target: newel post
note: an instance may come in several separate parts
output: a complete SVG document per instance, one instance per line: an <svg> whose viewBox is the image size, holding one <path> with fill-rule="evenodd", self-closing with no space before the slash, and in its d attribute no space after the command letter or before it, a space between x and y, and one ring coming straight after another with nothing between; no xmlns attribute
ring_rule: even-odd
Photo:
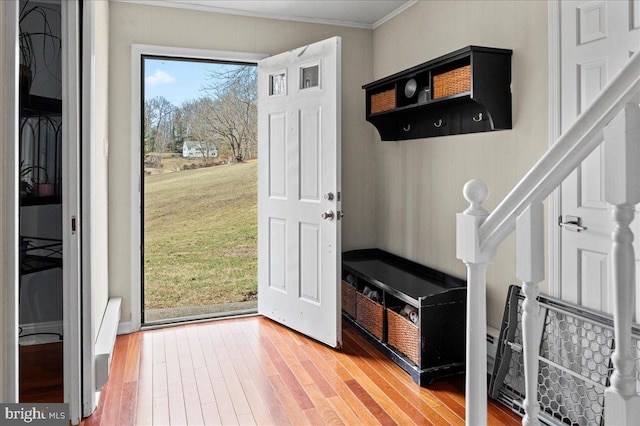
<svg viewBox="0 0 640 426"><path fill-rule="evenodd" d="M608 285L612 285L614 290L614 338L615 348L612 358L614 369L610 381L611 385L605 390L605 420L607 425L636 425L640 420L640 397L636 390L636 380L634 368L635 351L632 347L631 330L634 311L636 278L633 242L634 236L629 226L635 215L635 204L640 203L640 110L637 99L635 103L627 104L625 108L606 128L604 134L605 200L610 204L614 225L610 258L610 272Z"/></svg>
<svg viewBox="0 0 640 426"><path fill-rule="evenodd" d="M487 364L486 341L486 270L493 254L481 251L478 229L489 214L481 205L488 198L489 192L487 185L483 182L478 180L471 180L465 184L463 191L464 197L471 205L462 213L457 214L457 258L463 261L467 267L466 365L466 425L479 425L487 423Z"/></svg>

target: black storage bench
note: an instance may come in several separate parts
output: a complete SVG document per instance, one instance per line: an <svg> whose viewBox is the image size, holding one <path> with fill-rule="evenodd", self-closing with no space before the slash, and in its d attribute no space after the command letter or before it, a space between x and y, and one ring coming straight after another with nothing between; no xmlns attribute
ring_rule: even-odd
<svg viewBox="0 0 640 426"><path fill-rule="evenodd" d="M466 281L378 249L367 249L342 253L342 307L344 320L378 349L411 375L414 382L425 387L435 379L465 372ZM413 320L406 316L407 312L411 313Z"/></svg>

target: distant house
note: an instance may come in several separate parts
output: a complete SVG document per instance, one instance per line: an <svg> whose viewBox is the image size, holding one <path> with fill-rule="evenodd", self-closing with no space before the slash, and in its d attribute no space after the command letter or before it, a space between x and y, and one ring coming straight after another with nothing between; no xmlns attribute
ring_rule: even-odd
<svg viewBox="0 0 640 426"><path fill-rule="evenodd" d="M183 141L183 158L201 158L205 157L212 158L216 158L218 155L216 147L212 145L208 147L206 142L196 141ZM208 148L208 154L204 155L206 154Z"/></svg>

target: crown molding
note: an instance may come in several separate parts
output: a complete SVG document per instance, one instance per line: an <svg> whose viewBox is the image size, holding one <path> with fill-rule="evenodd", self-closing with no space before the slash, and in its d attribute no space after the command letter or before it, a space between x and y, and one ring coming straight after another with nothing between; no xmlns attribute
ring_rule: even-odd
<svg viewBox="0 0 640 426"><path fill-rule="evenodd" d="M411 0L401 6L373 24L365 24L357 22L339 20L291 16L286 16L226 8L217 7L209 4L174 0L109 0L110 2L119 3L129 3L160 7L167 7L192 10L196 10L214 13L253 17L290 21L320 24L372 30L383 24L408 8L415 4L420 0Z"/></svg>
<svg viewBox="0 0 640 426"><path fill-rule="evenodd" d="M408 9L420 1L418 0L412 0L407 2L387 15L376 22L370 28L375 29L393 18Z"/></svg>

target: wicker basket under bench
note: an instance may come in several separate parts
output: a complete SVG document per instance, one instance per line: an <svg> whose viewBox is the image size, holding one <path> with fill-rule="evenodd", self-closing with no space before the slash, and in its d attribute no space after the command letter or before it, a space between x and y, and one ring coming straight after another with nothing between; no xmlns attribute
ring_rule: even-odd
<svg viewBox="0 0 640 426"><path fill-rule="evenodd" d="M343 272L342 295L344 320L376 347L412 376L414 381L425 387L435 379L465 372L465 348L466 283L462 280L377 249L343 252ZM399 312L407 304L418 310L419 319L416 325ZM363 296L362 292L365 286L377 290L381 298L379 304Z"/></svg>

